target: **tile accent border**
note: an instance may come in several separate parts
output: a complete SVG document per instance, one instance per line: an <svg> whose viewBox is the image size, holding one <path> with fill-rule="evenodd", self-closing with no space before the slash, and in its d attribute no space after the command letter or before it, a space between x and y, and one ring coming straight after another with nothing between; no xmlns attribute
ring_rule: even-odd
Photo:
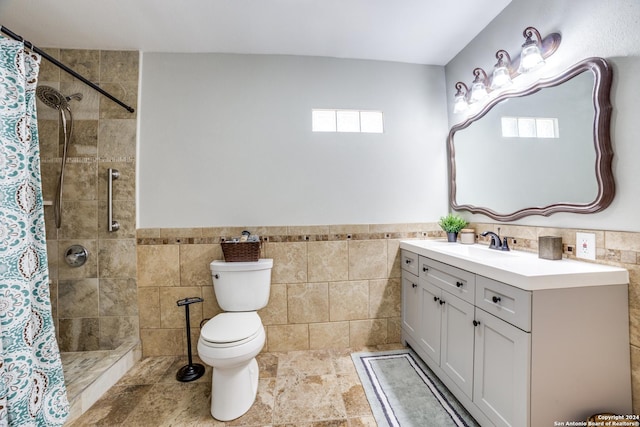
<svg viewBox="0 0 640 427"><path fill-rule="evenodd" d="M245 229L259 235L263 243L339 241L392 239L396 240L411 239L439 239L447 236L436 223L419 224L349 225L312 226L238 227L186 228L149 228L137 230L137 245L208 244L218 244L237 236ZM563 258L578 259L575 255L575 232L591 232L596 234L596 262L601 263L640 264L640 233L630 232L576 229L567 229L526 226L501 225L490 223L472 223L468 226L476 229L476 243L488 243L489 239L480 236L481 232L503 230L501 236L509 237L511 249L537 253L538 247L538 236L551 235L562 237L564 250ZM568 246L574 246L574 254L566 252Z"/></svg>
<svg viewBox="0 0 640 427"><path fill-rule="evenodd" d="M263 243L270 243L328 241L368 240L391 239L426 239L443 238L447 235L435 224L421 224L412 229L398 231L399 228L407 229L407 224L397 226L391 225L353 225L294 227L274 227L196 228L174 229L150 228L137 230L137 245L198 244L216 244L239 236L244 229L258 235Z"/></svg>

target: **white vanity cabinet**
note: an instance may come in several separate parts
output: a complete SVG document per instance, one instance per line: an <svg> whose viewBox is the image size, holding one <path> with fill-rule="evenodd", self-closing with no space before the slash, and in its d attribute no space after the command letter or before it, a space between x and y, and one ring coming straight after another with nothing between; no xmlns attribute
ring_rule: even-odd
<svg viewBox="0 0 640 427"><path fill-rule="evenodd" d="M426 258L419 257L420 275L419 281L421 317L418 329L419 345L430 359L468 396L472 397L473 366L474 308L473 301L474 295L475 275Z"/></svg>
<svg viewBox="0 0 640 427"><path fill-rule="evenodd" d="M568 260L557 261L539 260L535 254L517 253L504 254L475 245L468 247L454 243L427 241L407 241L400 244L403 262L402 333L403 341L410 345L482 426L502 426L525 427L553 426L555 422L584 421L595 413L632 414L628 302L628 271L618 268Z"/></svg>

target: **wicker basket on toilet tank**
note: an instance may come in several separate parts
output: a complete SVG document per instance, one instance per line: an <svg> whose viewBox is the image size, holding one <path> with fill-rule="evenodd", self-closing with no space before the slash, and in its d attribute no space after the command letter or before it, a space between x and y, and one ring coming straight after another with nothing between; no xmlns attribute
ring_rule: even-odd
<svg viewBox="0 0 640 427"><path fill-rule="evenodd" d="M255 242L251 241L247 242L231 241L233 242L222 242L221 244L225 262L253 262L258 261L260 253L260 241Z"/></svg>

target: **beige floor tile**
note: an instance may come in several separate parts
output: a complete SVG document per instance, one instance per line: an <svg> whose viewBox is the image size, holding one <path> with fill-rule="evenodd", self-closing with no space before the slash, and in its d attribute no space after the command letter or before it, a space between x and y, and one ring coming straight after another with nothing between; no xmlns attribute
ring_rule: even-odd
<svg viewBox="0 0 640 427"><path fill-rule="evenodd" d="M358 417L349 419L349 426L352 427L377 427L377 424L373 416L369 416L365 417Z"/></svg>
<svg viewBox="0 0 640 427"><path fill-rule="evenodd" d="M347 374L358 375L351 357L352 350L348 349L334 349L330 350L332 362L333 363L336 374Z"/></svg>
<svg viewBox="0 0 640 427"><path fill-rule="evenodd" d="M177 382L174 377L178 369L187 363L187 358L170 356L148 357L141 360L113 387L84 414L69 426L73 427L96 426L175 427L204 426L285 427L364 427L376 425L359 379L350 356L352 349L277 352L265 352L257 355L260 371L260 377L256 401L249 411L238 419L227 422L216 421L210 414L211 394L211 367L205 365L205 375L196 381L185 383ZM196 356L193 363L201 363L200 359ZM373 347L358 350L377 350Z"/></svg>
<svg viewBox="0 0 640 427"><path fill-rule="evenodd" d="M125 420L131 413L136 412L153 386L151 385L142 385L122 386L116 385L110 389L106 396L97 401L91 408L68 426L69 427L100 426L108 427L121 425L125 425Z"/></svg>
<svg viewBox="0 0 640 427"><path fill-rule="evenodd" d="M361 416L370 416L372 415L370 406L366 397L364 389L357 375L358 374L348 375L339 375L338 379L346 412L348 417Z"/></svg>
<svg viewBox="0 0 640 427"><path fill-rule="evenodd" d="M259 367L259 378L274 378L277 376L278 370L279 357L278 353L261 353L256 357Z"/></svg>
<svg viewBox="0 0 640 427"><path fill-rule="evenodd" d="M330 375L290 376L279 376L277 379L275 395L274 423L291 423L342 419L346 418L346 411L336 374Z"/></svg>
<svg viewBox="0 0 640 427"><path fill-rule="evenodd" d="M131 368L120 380L116 385L123 386L149 384L153 384L157 383L172 365L175 361L176 357L172 356L167 356L163 357L147 357L142 359Z"/></svg>
<svg viewBox="0 0 640 427"><path fill-rule="evenodd" d="M149 426L192 426L213 425L210 410L211 389L210 384L204 382L195 384L175 382L177 383L163 383L154 385L145 396L145 398L125 420L123 425L144 427Z"/></svg>
<svg viewBox="0 0 640 427"><path fill-rule="evenodd" d="M279 357L278 372L278 376L303 376L316 375L335 374L335 370L333 364L329 351L323 350L315 351L292 351L284 354Z"/></svg>

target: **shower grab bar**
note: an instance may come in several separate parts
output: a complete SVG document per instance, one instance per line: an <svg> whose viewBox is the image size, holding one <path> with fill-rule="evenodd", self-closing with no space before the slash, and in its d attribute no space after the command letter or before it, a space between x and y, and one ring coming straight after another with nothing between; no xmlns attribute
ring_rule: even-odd
<svg viewBox="0 0 640 427"><path fill-rule="evenodd" d="M119 171L115 169L109 168L108 171L108 199L107 203L108 225L108 231L113 232L118 230L120 226L118 221L113 220L113 180L118 179L119 177Z"/></svg>

